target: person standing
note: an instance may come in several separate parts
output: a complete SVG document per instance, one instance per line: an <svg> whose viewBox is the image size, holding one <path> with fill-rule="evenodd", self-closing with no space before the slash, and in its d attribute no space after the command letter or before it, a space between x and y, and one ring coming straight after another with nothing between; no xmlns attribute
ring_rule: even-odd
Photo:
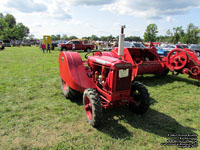
<svg viewBox="0 0 200 150"><path fill-rule="evenodd" d="M48 54L48 50L50 54L50 44L48 42L47 47L47 52Z"/></svg>
<svg viewBox="0 0 200 150"><path fill-rule="evenodd" d="M44 54L45 52L45 44L43 43L41 47L41 48Z"/></svg>

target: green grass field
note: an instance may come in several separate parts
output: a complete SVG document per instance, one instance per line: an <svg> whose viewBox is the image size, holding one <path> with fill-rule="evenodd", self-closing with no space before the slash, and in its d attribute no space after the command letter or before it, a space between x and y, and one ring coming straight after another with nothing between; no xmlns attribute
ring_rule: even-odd
<svg viewBox="0 0 200 150"><path fill-rule="evenodd" d="M82 149L111 150L115 149L126 150L160 150L179 149L175 146L161 146L160 143L167 142L168 134L199 134L198 142L200 143L200 88L195 80L187 78L186 75L173 76L170 74L165 77L159 77L151 75L136 78L145 84L149 91L152 102L152 104L146 114L141 116L130 112L126 107L113 109L105 111L101 126L96 129L92 127L86 122L85 115L83 110L82 101L71 101L65 98L62 94L60 87L59 71L58 62L59 51L53 51L49 54L43 54L41 50L37 47L12 47L0 52L0 150L14 149L51 149L55 150L60 149ZM199 147L191 149L200 149L200 145ZM80 54L84 56L85 52Z"/></svg>

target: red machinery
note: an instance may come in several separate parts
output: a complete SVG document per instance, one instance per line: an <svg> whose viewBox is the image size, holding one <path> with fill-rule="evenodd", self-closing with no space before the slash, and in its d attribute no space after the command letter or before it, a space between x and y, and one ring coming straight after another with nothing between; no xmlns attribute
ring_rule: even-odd
<svg viewBox="0 0 200 150"><path fill-rule="evenodd" d="M185 48L186 49L174 49L170 51L167 57L163 58L163 62L164 61L166 66L170 69L170 71L179 73L188 74L190 78L191 78L195 79L200 80L200 62L197 57L196 58L195 52Z"/></svg>
<svg viewBox="0 0 200 150"><path fill-rule="evenodd" d="M83 91L83 101L85 113L88 121L92 126L96 126L100 122L102 115L102 108L106 109L117 106L128 105L130 109L136 113L141 114L145 113L148 110L150 103L148 90L146 89L144 85L138 82L131 82L135 76L134 72L132 68L135 68L135 64L132 64L122 58L124 48L123 47L124 35L123 33L124 27L123 25L121 32L119 43L119 52L118 54L119 58L112 57L103 55L103 53L99 52L92 56L88 56L89 53L86 54L87 61L83 62L80 56L77 52L61 52L59 58L59 63L61 82L61 87L64 94L66 98L70 98L72 99L78 97Z"/></svg>
<svg viewBox="0 0 200 150"><path fill-rule="evenodd" d="M132 68L133 73L133 77L132 78L136 77L137 75L148 74L155 74L164 75L168 74L169 70L173 72L188 74L190 78L200 80L200 63L194 52L189 49L175 49L170 51L167 57L160 57L157 53L157 52L154 46L150 48L124 48L124 53L122 57L125 60L129 62L133 65L133 70ZM107 56L118 58L119 58L118 52L118 48L116 48L110 52L102 52L102 55Z"/></svg>

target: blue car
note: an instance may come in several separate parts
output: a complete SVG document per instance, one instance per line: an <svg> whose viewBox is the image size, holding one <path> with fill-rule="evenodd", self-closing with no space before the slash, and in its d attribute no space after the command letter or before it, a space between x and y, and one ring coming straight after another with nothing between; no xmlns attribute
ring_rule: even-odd
<svg viewBox="0 0 200 150"><path fill-rule="evenodd" d="M156 47L157 51L157 53L161 56L167 56L169 52L169 51L162 49L162 47Z"/></svg>

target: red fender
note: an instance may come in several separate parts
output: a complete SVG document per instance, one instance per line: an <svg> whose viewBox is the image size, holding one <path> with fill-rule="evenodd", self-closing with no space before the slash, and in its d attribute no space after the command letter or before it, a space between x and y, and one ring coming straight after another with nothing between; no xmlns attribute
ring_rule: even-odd
<svg viewBox="0 0 200 150"><path fill-rule="evenodd" d="M84 67L83 62L80 55L76 52L61 52L59 56L59 60L60 76L69 86L70 87L75 90L83 92L86 88L95 88L95 85L92 81L92 79L88 77Z"/></svg>

